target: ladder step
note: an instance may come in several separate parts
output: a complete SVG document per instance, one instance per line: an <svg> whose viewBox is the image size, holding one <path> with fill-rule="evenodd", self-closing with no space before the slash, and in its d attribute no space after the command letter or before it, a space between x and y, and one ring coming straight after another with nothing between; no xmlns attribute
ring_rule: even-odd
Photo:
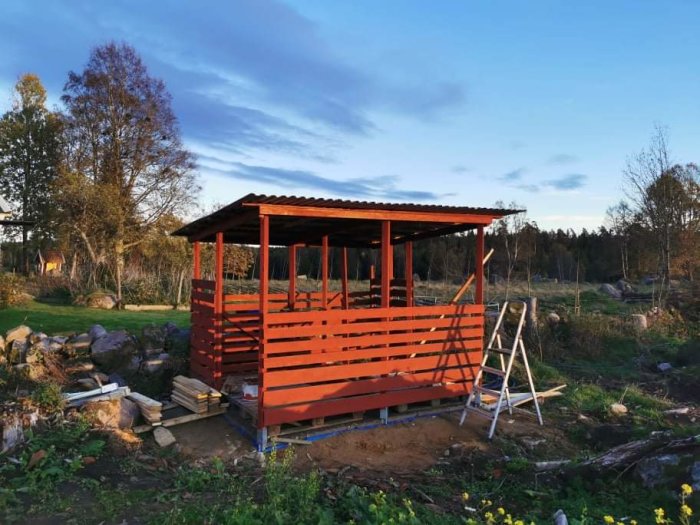
<svg viewBox="0 0 700 525"><path fill-rule="evenodd" d="M488 388L478 385L474 385L473 388L476 392L493 396L497 398L501 396L501 392L499 391Z"/></svg>
<svg viewBox="0 0 700 525"><path fill-rule="evenodd" d="M512 353L511 350L506 348L489 347L485 349L487 350L485 351L492 352L490 351L500 353L505 355L509 355Z"/></svg>
<svg viewBox="0 0 700 525"><path fill-rule="evenodd" d="M483 366L482 368L483 372L484 372L502 377L505 377L505 371L495 368L487 366Z"/></svg>
<svg viewBox="0 0 700 525"><path fill-rule="evenodd" d="M468 406L464 408L470 412L490 420L493 420L495 412L489 410L474 406Z"/></svg>

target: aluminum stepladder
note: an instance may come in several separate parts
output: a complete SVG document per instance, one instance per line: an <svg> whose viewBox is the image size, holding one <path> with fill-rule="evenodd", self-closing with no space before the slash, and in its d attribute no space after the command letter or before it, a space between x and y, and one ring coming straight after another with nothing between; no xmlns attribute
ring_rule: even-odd
<svg viewBox="0 0 700 525"><path fill-rule="evenodd" d="M517 328L511 348L503 348L499 331L502 325L509 303L505 302L499 314L497 321L483 355L481 363L460 419L461 426L470 412L484 417L491 420L488 439L492 439L504 400L511 415L514 407L533 400L536 414L539 424L543 425L539 404L522 337L522 332L528 306L523 301ZM517 356L522 357L530 392L529 394L517 394L510 391L508 383L514 362ZM484 373L490 374L503 378L500 390L489 389L481 385ZM500 369L487 365L492 352L498 354L500 365ZM497 399L496 403L487 404L486 409L482 405L481 395L490 396Z"/></svg>

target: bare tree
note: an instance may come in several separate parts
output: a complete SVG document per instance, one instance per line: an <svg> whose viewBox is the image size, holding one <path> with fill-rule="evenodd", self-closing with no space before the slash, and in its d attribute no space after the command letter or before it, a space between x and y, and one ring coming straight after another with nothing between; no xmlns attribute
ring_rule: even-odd
<svg viewBox="0 0 700 525"><path fill-rule="evenodd" d="M505 300L508 300L511 280L512 275L519 260L522 241L522 234L527 222L525 214L521 212L505 216L497 221L494 225L495 232L502 242L506 261L506 281ZM515 202L511 202L508 207L511 210L523 210L523 206L519 205ZM495 203L495 207L500 208L504 208L502 200Z"/></svg>
<svg viewBox="0 0 700 525"><path fill-rule="evenodd" d="M171 108L171 98L161 80L151 77L136 50L125 44L110 43L93 50L83 73L70 72L62 99L68 111L65 119L68 148L63 188L71 195L87 191L91 199L74 210L70 200L62 199L69 220L94 262L105 256L111 263L118 298L121 299L122 280L125 258L130 249L143 242L147 234L162 218L184 210L192 202L198 191L193 172L194 166L193 157L182 145L176 118Z"/></svg>
<svg viewBox="0 0 700 525"><path fill-rule="evenodd" d="M635 214L626 201L622 200L616 205L608 208L606 212L606 220L610 230L620 241L620 258L622 274L624 279L629 279L629 256L630 230L635 221Z"/></svg>
<svg viewBox="0 0 700 525"><path fill-rule="evenodd" d="M698 202L697 198L698 170L694 165L671 165L666 133L664 129L657 126L649 146L637 155L629 159L624 173L627 194L645 226L653 233L657 247L660 273L666 286L670 285L673 259L677 254L680 239L690 230L695 236L698 226Z"/></svg>

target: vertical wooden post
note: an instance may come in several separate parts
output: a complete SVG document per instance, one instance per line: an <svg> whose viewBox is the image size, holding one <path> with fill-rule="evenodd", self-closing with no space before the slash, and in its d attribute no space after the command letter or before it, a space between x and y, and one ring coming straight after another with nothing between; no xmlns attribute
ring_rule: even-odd
<svg viewBox="0 0 700 525"><path fill-rule="evenodd" d="M217 389L221 388L222 380L223 328L223 319L224 273L224 232L216 232L215 255L215 286L214 309L215 318L214 321L214 328L213 375L214 385Z"/></svg>
<svg viewBox="0 0 700 525"><path fill-rule="evenodd" d="M194 241L193 246L193 279L201 279L201 245L199 241Z"/></svg>
<svg viewBox="0 0 700 525"><path fill-rule="evenodd" d="M295 310L296 294L296 280L297 258L297 245L292 245L288 247L289 278L288 301L288 306L290 310Z"/></svg>
<svg viewBox="0 0 700 525"><path fill-rule="evenodd" d="M266 319L269 307L268 301L269 285L269 216L265 215L260 215L260 245L259 268L259 306L260 314L259 335L258 394L258 438L257 443L258 447L265 448L267 437L264 409L265 385L264 377L265 357L265 349L266 337L265 333L266 325Z"/></svg>
<svg viewBox="0 0 700 525"><path fill-rule="evenodd" d="M406 297L406 307L412 307L414 302L414 293L413 270L413 243L411 241L405 243L404 250L405 248L405 265Z"/></svg>
<svg viewBox="0 0 700 525"><path fill-rule="evenodd" d="M386 308L390 307L391 282L393 278L393 246L391 243L391 222L387 220L382 222L381 249L381 307Z"/></svg>
<svg viewBox="0 0 700 525"><path fill-rule="evenodd" d="M322 290L321 303L323 309L328 309L328 270L329 256L328 235L324 235L322 238L321 255Z"/></svg>
<svg viewBox="0 0 700 525"><path fill-rule="evenodd" d="M483 286L484 280L484 266L483 262L485 249L484 244L484 227L480 225L477 229L476 242L476 260L475 275L476 283L474 300L475 304L483 304L484 300Z"/></svg>

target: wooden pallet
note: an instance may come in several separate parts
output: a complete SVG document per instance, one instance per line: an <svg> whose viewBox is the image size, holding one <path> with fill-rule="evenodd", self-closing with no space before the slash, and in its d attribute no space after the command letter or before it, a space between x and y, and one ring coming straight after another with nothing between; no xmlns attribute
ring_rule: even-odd
<svg viewBox="0 0 700 525"><path fill-rule="evenodd" d="M158 426L169 427L192 422L224 414L228 409L225 407L220 407L216 409L203 414L191 413L182 413L185 409L170 411L169 417L164 417L158 425L149 424L137 426L132 429L134 433L138 434L151 431Z"/></svg>

